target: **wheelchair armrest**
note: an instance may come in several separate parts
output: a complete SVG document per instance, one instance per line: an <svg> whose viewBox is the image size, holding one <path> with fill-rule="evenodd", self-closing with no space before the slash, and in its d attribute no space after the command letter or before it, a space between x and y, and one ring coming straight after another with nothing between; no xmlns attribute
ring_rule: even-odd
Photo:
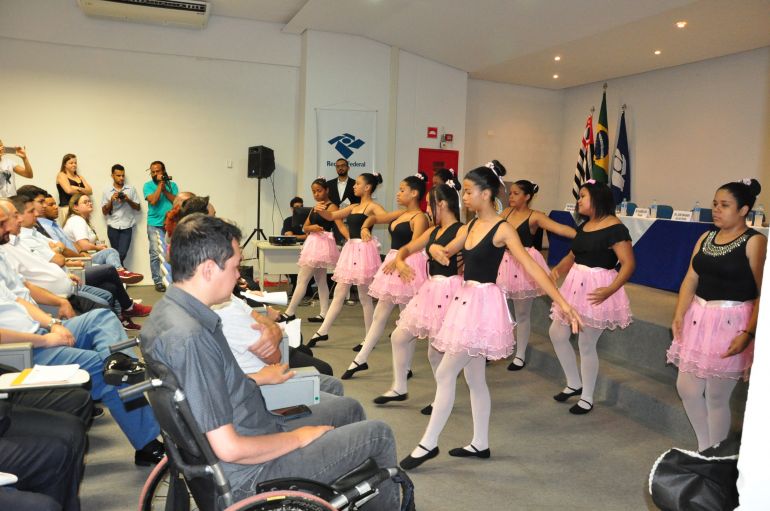
<svg viewBox="0 0 770 511"><path fill-rule="evenodd" d="M14 368L16 370L21 370L27 368L32 367L32 343L26 342L14 343L0 344L0 364Z"/></svg>
<svg viewBox="0 0 770 511"><path fill-rule="evenodd" d="M369 458L357 467L333 481L330 485L335 491L343 492L353 487L362 481L377 474L380 468L373 458Z"/></svg>

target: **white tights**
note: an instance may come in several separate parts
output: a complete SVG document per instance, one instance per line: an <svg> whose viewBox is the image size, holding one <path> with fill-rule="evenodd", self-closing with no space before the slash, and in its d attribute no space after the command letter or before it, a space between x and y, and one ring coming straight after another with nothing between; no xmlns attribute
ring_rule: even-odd
<svg viewBox="0 0 770 511"><path fill-rule="evenodd" d="M340 313L346 299L351 284L343 283L339 282L335 288L334 297L323 322L317 333L321 335L327 335L336 318ZM368 294L368 284L357 284L359 299L363 309L365 328L367 332L372 324L373 308L372 298Z"/></svg>
<svg viewBox="0 0 770 511"><path fill-rule="evenodd" d="M411 365L417 342L417 339L413 336L408 331L401 328L396 328L391 335L391 342L393 362L393 383L390 390L385 395L405 394L408 390L407 381L407 375ZM434 349L428 340L428 357L434 377L438 366L443 356L443 353Z"/></svg>
<svg viewBox="0 0 770 511"><path fill-rule="evenodd" d="M677 382L677 389L683 403L686 412L696 434L698 445L698 450L701 451L727 438L731 423L730 397L737 383L736 379L714 377L710 378L701 378L691 373L679 371Z"/></svg>
<svg viewBox="0 0 770 511"><path fill-rule="evenodd" d="M470 391L471 405L473 421L473 437L470 443L478 450L488 449L488 434L491 405L489 390L485 379L486 359L482 356L472 357L465 353L444 354L439 363L435 373L437 386L436 394L433 403L433 410L427 428L419 444L430 450L437 446L438 438L446 423L453 407L455 396L457 374L462 370ZM416 447L411 456L420 457L425 455L424 450Z"/></svg>
<svg viewBox="0 0 770 511"><path fill-rule="evenodd" d="M570 343L571 330L569 325L565 325L558 321L553 321L549 329L550 338L567 380L567 386L573 389L583 388L581 398L589 403L593 404L593 398L599 366L599 360L597 350L597 344L600 336L604 330L585 326L578 336L578 344L580 355L580 371L578 371L575 352Z"/></svg>
<svg viewBox="0 0 770 511"><path fill-rule="evenodd" d="M305 294L311 278L314 278L317 285L320 304L320 315L325 317L329 308L329 291L326 276L326 268L316 268L301 266L297 278L297 284L293 292L292 299L285 313L288 315L294 315L296 310Z"/></svg>
<svg viewBox="0 0 770 511"><path fill-rule="evenodd" d="M385 299L380 299L377 304L374 310L373 317L367 329L362 348L358 353L354 360L356 364L352 364L350 368L366 363L369 355L379 341L395 304ZM399 309L402 310L406 305L399 305Z"/></svg>
<svg viewBox="0 0 770 511"><path fill-rule="evenodd" d="M531 331L531 323L530 316L534 298L527 298L523 299L514 299L513 302L516 325L515 329L516 349L515 357L525 361L527 347L529 342Z"/></svg>

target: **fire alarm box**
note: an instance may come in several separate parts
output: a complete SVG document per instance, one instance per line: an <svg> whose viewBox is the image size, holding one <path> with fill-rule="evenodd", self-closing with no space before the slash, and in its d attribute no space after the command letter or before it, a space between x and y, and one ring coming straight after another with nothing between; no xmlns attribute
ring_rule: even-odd
<svg viewBox="0 0 770 511"><path fill-rule="evenodd" d="M427 138L431 138L434 139L438 138L438 128L436 127L428 127L427 130Z"/></svg>
<svg viewBox="0 0 770 511"><path fill-rule="evenodd" d="M444 141L447 142L452 142L453 140L453 134L449 133L448 133L444 135Z"/></svg>

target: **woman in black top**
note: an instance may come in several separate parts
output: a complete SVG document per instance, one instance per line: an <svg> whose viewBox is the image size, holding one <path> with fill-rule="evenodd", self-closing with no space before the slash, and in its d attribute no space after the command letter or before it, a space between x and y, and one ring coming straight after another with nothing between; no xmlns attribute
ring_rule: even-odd
<svg viewBox="0 0 770 511"><path fill-rule="evenodd" d="M342 248L332 279L337 282L331 306L321 326L309 341L307 346L312 347L318 342L328 340L328 332L342 308L348 292L352 284L357 286L364 315L365 328L367 332L371 324L374 309L372 299L368 294L368 289L381 263L379 252L379 242L374 238L365 241L361 237L362 226L369 215L385 214L384 208L373 200L372 196L378 184L382 183L382 177L376 173L363 173L357 177L353 188L355 196L361 199L360 203L350 205L337 211L330 211L327 204L317 203L313 211L326 220L336 221L348 218L348 240Z"/></svg>
<svg viewBox="0 0 770 511"><path fill-rule="evenodd" d="M554 280L567 273L560 290L570 304L578 310L585 325L578 342L581 359L580 372L578 368L575 353L570 342L570 331L566 320L559 310L553 307L551 312L552 323L548 332L567 380L567 387L553 398L561 403L573 396L581 395L581 400L568 411L578 415L590 412L593 407L593 395L598 374L599 361L596 347L601 334L605 329L626 328L632 321L629 301L623 287L635 270L635 262L629 231L616 217L613 195L608 185L590 180L580 188L577 209L577 213L588 220L579 226L570 251L552 270ZM619 272L615 270L618 262L622 265Z"/></svg>
<svg viewBox="0 0 770 511"><path fill-rule="evenodd" d="M431 258L427 264L430 277L420 287L416 294L402 311L398 320L396 329L391 333L391 345L393 353L393 384L387 392L373 400L377 404L384 404L391 401L403 401L407 399L407 378L415 348L416 338L425 338L432 339L438 332L443 322L451 299L462 283L462 277L458 275L457 254L451 257L449 266L441 265ZM456 237L458 231L462 224L459 220L459 185L451 178L447 183L435 186L429 193L429 204L434 226L426 231L418 238L399 249L396 261L396 268L402 279L408 282L414 281L415 271L406 261L410 255L427 250L434 244L445 246ZM434 375L442 354L433 348L429 341L428 356Z"/></svg>
<svg viewBox="0 0 770 511"><path fill-rule="evenodd" d="M67 213L71 197L76 193L80 193L86 195L93 195L93 190L83 176L78 173L77 156L69 153L64 155L59 172L56 178L57 187L59 198L59 221L60 225L64 225L64 219Z"/></svg>
<svg viewBox="0 0 770 511"><path fill-rule="evenodd" d="M438 455L438 438L453 408L457 375L463 371L470 390L473 421L473 437L469 445L449 450L449 456L490 458L488 435L491 401L485 377L486 360L509 357L514 349L513 325L504 294L495 282L498 268L506 248L514 255L535 278L539 285L557 302L577 332L581 319L560 294L548 275L527 253L513 227L497 215L494 202L506 170L497 160L468 172L463 183L463 204L478 215L471 223L459 229L458 236L445 247L434 244L430 248L430 255L443 265L449 264L451 256L462 250L464 263L464 282L450 302L442 327L432 341L433 347L444 354L436 370L437 389L430 421L417 447L401 463L402 468L411 469Z"/></svg>
<svg viewBox="0 0 770 511"><path fill-rule="evenodd" d="M297 282L290 302L284 314L280 316L280 321L290 321L294 319L296 310L305 295L310 279L314 278L318 288L320 307L320 314L308 320L312 322L323 322L329 308L329 292L326 276L327 269L335 267L340 255L333 233L335 227L347 238L347 229L341 220L325 220L317 212L313 211L308 216L301 231L307 235L297 263L300 268L297 277ZM311 183L311 190L316 203L321 204L330 212L338 211L338 207L329 201L328 194L329 186L325 178L319 177Z"/></svg>
<svg viewBox="0 0 770 511"><path fill-rule="evenodd" d="M521 264L506 251L498 272L497 283L505 293L507 298L513 302L515 318L516 353L507 370L516 371L523 369L526 364L525 357L531 330L530 314L535 297L546 294L523 268ZM522 243L532 258L546 271L550 271L542 255L534 246L534 235L540 228L566 238L573 239L576 233L575 229L555 222L542 212L530 209L529 204L539 189L538 185L527 180L518 180L510 186L509 199L509 207L501 214L517 231Z"/></svg>
<svg viewBox="0 0 770 511"><path fill-rule="evenodd" d="M674 340L667 354L668 361L678 366L677 388L697 438L699 452L727 438L731 424L730 397L738 379L746 378L753 359L753 342L757 324L759 298L767 241L766 237L747 227L745 219L762 187L753 179L746 179L740 182L727 183L717 190L713 203L713 219L718 231L710 231L701 236L694 249L690 267L682 283L672 326Z"/></svg>
<svg viewBox="0 0 770 511"><path fill-rule="evenodd" d="M416 278L409 282L403 281L395 271L396 255L399 249L422 234L428 226L428 221L419 206L426 189L426 179L424 174L420 173L402 179L396 198L397 203L405 208L382 214L370 215L363 223L361 237L365 241L371 238L370 229L373 225L387 223L391 239L391 249L377 271L367 293L372 297L378 299L371 324L368 328L363 342L353 348L358 353L340 379L350 379L356 372L368 369L367 359L369 355L378 342L395 305L402 309L427 278L426 268L427 256L424 252L418 252L411 255L407 262L415 272Z"/></svg>

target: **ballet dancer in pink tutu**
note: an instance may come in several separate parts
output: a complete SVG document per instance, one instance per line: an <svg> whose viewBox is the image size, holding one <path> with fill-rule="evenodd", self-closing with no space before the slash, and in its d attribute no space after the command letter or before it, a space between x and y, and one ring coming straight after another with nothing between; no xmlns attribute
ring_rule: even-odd
<svg viewBox="0 0 770 511"><path fill-rule="evenodd" d="M408 398L407 389L407 379L416 344L416 338L434 338L438 333L443 322L451 300L462 283L462 277L458 275L457 253L451 257L448 266L441 265L430 257L428 263L429 278L422 284L415 295L401 312L396 328L391 335L391 343L393 358L393 384L388 391L374 399L374 403L383 404L393 401L404 401ZM419 237L399 249L396 259L396 268L403 279L409 282L413 281L417 272L407 262L411 255L428 249L434 244L445 246L455 238L462 224L459 220L459 185L450 178L446 184L439 184L430 190L428 200L430 210L435 226L426 231ZM443 354L432 347L429 341L428 356L434 375ZM423 409L424 414L429 414L433 407L429 406Z"/></svg>
<svg viewBox="0 0 770 511"><path fill-rule="evenodd" d="M325 220L336 220L348 219L349 238L342 249L332 279L337 282L332 303L321 326L308 342L309 347L315 346L317 342L328 340L328 332L342 308L350 287L356 285L363 310L365 327L367 332L372 322L373 308L372 298L368 295L368 289L381 263L379 252L379 242L373 237L365 241L361 237L361 229L365 220L371 215L380 215L385 213L384 207L372 200L372 195L383 178L377 173L363 173L357 177L353 188L355 196L361 199L360 203L350 205L338 211L329 211L326 204L316 204L314 211Z"/></svg>
<svg viewBox="0 0 770 511"><path fill-rule="evenodd" d="M521 243L513 227L497 215L494 203L506 170L496 159L487 166L471 170L465 177L463 184L463 204L478 215L475 219L458 231L458 236L445 247L433 244L430 248L431 255L440 264L448 264L451 256L462 250L464 262L464 282L450 302L443 324L432 342L434 348L444 353L436 371L437 389L428 426L416 448L399 463L403 469L413 469L439 454L438 438L452 410L457 376L463 370L470 391L473 422L473 438L469 445L449 450L450 456L489 458L488 429L491 404L485 376L486 359L496 360L510 356L513 350L513 325L504 294L495 282L499 265L506 247L557 304L576 332L581 324L577 313L562 297L548 275L531 257Z"/></svg>
<svg viewBox="0 0 770 511"><path fill-rule="evenodd" d="M593 410L595 385L598 374L599 363L597 344L602 332L606 329L625 328L631 323L632 317L628 297L623 287L635 270L635 261L629 232L616 216L614 200L609 186L591 179L580 188L576 210L585 221L579 226L570 251L551 271L555 282L562 275L567 275L560 289L561 293L579 313L585 325L578 338L580 357L580 372L577 366L576 356L570 341L569 319L564 316L558 308L552 306L549 334L556 353L566 377L567 385L554 399L563 402L574 396L580 396L580 400L568 410L575 415L585 414ZM620 262L620 271L614 270Z"/></svg>
<svg viewBox="0 0 770 511"><path fill-rule="evenodd" d="M524 368L527 348L531 332L531 311L534 298L546 294L535 281L511 255L506 251L499 269L497 283L513 303L516 327L515 326L516 349L514 358L508 366L508 370L517 371ZM542 255L534 246L534 234L541 229L572 240L577 232L573 228L557 223L541 212L530 209L529 204L539 190L538 185L527 180L519 180L510 186L509 197L509 207L502 212L502 216L515 228L524 247L537 264L547 272L550 271Z"/></svg>
<svg viewBox="0 0 770 511"><path fill-rule="evenodd" d="M679 367L677 388L686 412L696 434L699 452L725 439L728 435L731 423L730 397L738 379L747 378L752 362L767 238L753 229L746 227L746 216L752 208L761 188L755 179L745 179L725 184L717 190L713 202L713 221L718 230L706 232L696 243L689 269L682 283L672 326L674 340L667 353L667 360Z"/></svg>
<svg viewBox="0 0 770 511"><path fill-rule="evenodd" d="M329 308L329 292L326 276L327 269L334 268L340 255L334 236L335 227L347 240L348 234L348 229L341 220L326 220L313 210L308 216L303 227L303 232L307 234L297 263L300 268L297 278L297 284L289 304L285 312L280 316L279 321L290 321L294 319L296 310L305 295L310 279L314 278L317 286L320 304L320 315L309 318L309 322L323 322ZM328 200L328 195L329 186L325 178L319 177L311 183L311 190L316 203L322 205L329 212L336 212L339 208Z"/></svg>
<svg viewBox="0 0 770 511"><path fill-rule="evenodd" d="M353 349L359 352L340 379L350 379L356 372L368 370L368 356L379 341L392 310L397 305L402 309L427 278L427 256L424 251L414 253L405 261L414 270L414 278L409 281L403 280L395 269L397 253L399 249L414 239L418 238L428 227L428 219L419 207L426 190L426 176L419 172L415 175L409 176L401 181L396 198L397 203L405 208L391 212L370 216L364 221L361 234L363 240L371 238L370 228L376 224L389 224L388 229L391 236L391 248L369 287L369 295L378 299L371 324L366 333L364 341Z"/></svg>

